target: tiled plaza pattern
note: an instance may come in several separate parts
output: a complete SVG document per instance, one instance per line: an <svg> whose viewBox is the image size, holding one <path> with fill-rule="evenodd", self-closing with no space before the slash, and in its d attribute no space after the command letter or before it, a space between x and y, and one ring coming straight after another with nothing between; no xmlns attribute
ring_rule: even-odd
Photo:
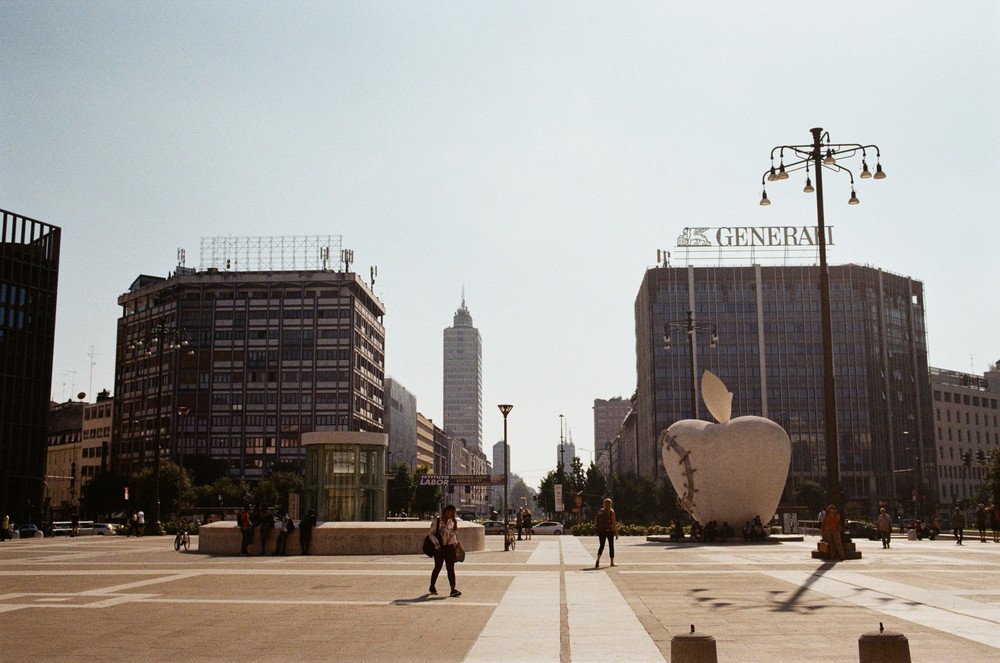
<svg viewBox="0 0 1000 663"><path fill-rule="evenodd" d="M485 552L472 553L458 568L460 599L426 595L431 562L421 555L370 557L245 557L173 552L170 537L136 539L120 537L11 541L0 544L0 661L102 662L210 661L246 663L252 661L428 661L553 661L670 661L670 638L691 629L716 637L720 663L748 661L801 663L816 660L858 661L857 637L884 625L908 636L913 662L1000 661L1000 544L969 539L962 548L949 541L894 541L890 551L876 542L858 541L864 559L832 565L809 558L817 539L764 545L670 545L620 538L615 568L593 569L597 538L536 537L505 554L500 537L489 536ZM437 587L448 588L443 573Z"/></svg>

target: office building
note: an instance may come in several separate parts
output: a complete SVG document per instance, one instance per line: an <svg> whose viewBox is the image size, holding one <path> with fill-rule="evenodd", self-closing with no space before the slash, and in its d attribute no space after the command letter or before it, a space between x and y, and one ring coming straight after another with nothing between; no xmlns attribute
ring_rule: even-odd
<svg viewBox="0 0 1000 663"><path fill-rule="evenodd" d="M596 457L600 457L602 453L606 451L614 438L620 434L622 424L632 407L631 401L618 396L607 400L601 399L595 399L593 408L594 412L594 451Z"/></svg>
<svg viewBox="0 0 1000 663"><path fill-rule="evenodd" d="M0 517L8 513L14 522L39 522L45 494L46 446L52 370L61 231L58 227L0 209L0 368Z"/></svg>
<svg viewBox="0 0 1000 663"><path fill-rule="evenodd" d="M711 419L698 396L698 411L692 412L693 373L699 377L706 368L721 378L733 395L732 416L757 415L773 419L788 431L792 444L792 458L785 499L791 499L797 483L807 480L823 483L826 475L824 401L818 268L810 266L749 266L741 267L657 267L647 271L635 302L637 345L637 463L639 474L658 480L665 478L657 442L660 432L677 420L691 418ZM910 467L915 454L917 474L926 478L936 476L931 398L929 391L923 290L921 282L871 267L844 265L829 268L836 388L840 480L845 496L862 510L876 514L879 506L910 499L897 492L897 470ZM697 330L688 336L689 310ZM711 348L710 331L718 335L718 348ZM665 349L664 335L671 335L670 349Z"/></svg>
<svg viewBox="0 0 1000 663"><path fill-rule="evenodd" d="M416 397L397 381L391 378L385 378L385 429L388 436L387 463L387 471L398 462L405 462L412 468L416 468L418 451L417 418Z"/></svg>
<svg viewBox="0 0 1000 663"><path fill-rule="evenodd" d="M212 243L201 252L214 260L198 270L181 266L167 278L140 276L118 300L123 312L118 324L112 468L130 474L150 464L157 452L180 463L188 455L206 455L224 462L231 477L261 479L274 470L302 471L305 454L300 441L303 433L328 431L384 433L384 306L356 273L328 269L329 243L301 238L222 238L223 246ZM293 250L323 257L319 265L287 253ZM284 255L281 263L267 262L265 256Z"/></svg>
<svg viewBox="0 0 1000 663"><path fill-rule="evenodd" d="M479 331L473 325L473 320L463 296L461 306L454 315L453 326L444 330L443 345L443 411L444 429L451 440L462 440L476 449L482 450L482 345Z"/></svg>
<svg viewBox="0 0 1000 663"><path fill-rule="evenodd" d="M930 384L933 398L935 437L937 446L937 487L942 509L948 511L962 500L974 501L978 487L985 479L985 466L992 452L1000 448L1000 361L992 370L980 375L937 368L930 368Z"/></svg>

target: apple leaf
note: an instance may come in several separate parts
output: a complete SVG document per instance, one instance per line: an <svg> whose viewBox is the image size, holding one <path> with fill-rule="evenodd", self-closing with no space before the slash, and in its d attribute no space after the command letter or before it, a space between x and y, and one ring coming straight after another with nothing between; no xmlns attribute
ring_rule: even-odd
<svg viewBox="0 0 1000 663"><path fill-rule="evenodd" d="M711 414L719 423L724 424L730 420L732 411L732 399L733 395L719 377L707 370L703 373L701 388L703 401Z"/></svg>

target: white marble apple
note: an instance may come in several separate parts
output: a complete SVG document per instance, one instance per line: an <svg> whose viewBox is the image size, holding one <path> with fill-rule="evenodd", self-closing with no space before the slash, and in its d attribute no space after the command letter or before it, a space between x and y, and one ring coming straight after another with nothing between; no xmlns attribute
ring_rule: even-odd
<svg viewBox="0 0 1000 663"><path fill-rule="evenodd" d="M702 396L707 408L719 423L690 419L676 422L660 434L659 443L666 472L677 493L682 506L703 526L714 519L720 526L725 521L737 531L748 521L757 516L766 524L774 515L786 482L791 456L791 442L783 428L771 420L756 416L745 416L731 419L732 395L721 380L709 371L705 371L702 380Z"/></svg>

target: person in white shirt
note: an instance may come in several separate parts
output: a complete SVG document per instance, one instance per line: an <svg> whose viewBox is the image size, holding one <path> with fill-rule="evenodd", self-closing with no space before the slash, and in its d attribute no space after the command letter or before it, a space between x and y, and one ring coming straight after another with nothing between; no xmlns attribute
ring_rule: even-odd
<svg viewBox="0 0 1000 663"><path fill-rule="evenodd" d="M456 508L452 505L447 505L440 516L431 523L429 534L435 543L434 566L430 581L429 594L437 594L435 584L443 565L447 570L447 575L451 588L450 597L457 597L462 594L456 587L455 565L458 551L460 546L457 536L457 529Z"/></svg>

